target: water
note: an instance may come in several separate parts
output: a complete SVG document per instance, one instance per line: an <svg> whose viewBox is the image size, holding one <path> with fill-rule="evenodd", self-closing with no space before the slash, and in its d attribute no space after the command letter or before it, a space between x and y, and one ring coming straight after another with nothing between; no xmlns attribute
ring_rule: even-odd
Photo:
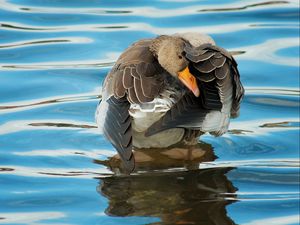
<svg viewBox="0 0 300 225"><path fill-rule="evenodd" d="M299 224L299 39L299 1L220 1L193 1L169 0L141 1L125 0L121 1L79 0L68 1L58 0L0 0L0 224L177 224ZM246 95L241 108L241 117L232 121L229 132L222 137L202 136L197 150L190 152L185 149L139 152L138 172L129 177L113 176L113 170L119 162L113 158L115 151L103 137L97 134L94 119L94 112L98 102L103 79L120 53L131 43L141 38L152 37L158 34L186 31L200 31L211 34L218 44L235 53L246 90ZM192 160L186 160L188 155Z"/></svg>

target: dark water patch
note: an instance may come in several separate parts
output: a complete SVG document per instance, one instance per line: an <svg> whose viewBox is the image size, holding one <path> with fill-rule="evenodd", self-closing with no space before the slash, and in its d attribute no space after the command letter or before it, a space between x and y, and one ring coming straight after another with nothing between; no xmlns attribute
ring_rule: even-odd
<svg viewBox="0 0 300 225"><path fill-rule="evenodd" d="M228 11L238 11L247 9L252 8L264 6L277 5L289 4L289 2L287 1L269 1L260 3L252 4L251 4L239 7L225 8L221 8L207 9L197 10L200 12L211 12Z"/></svg>
<svg viewBox="0 0 300 225"><path fill-rule="evenodd" d="M4 172L13 171L15 170L12 168L0 168L0 172Z"/></svg>
<svg viewBox="0 0 300 225"><path fill-rule="evenodd" d="M0 106L0 110L4 110L11 109L27 107L35 106L46 105L56 103L68 102L77 101L81 101L94 99L98 99L101 97L99 96L86 96L82 97L78 96L75 97L61 98L44 101L33 103L21 105L9 106Z"/></svg>
<svg viewBox="0 0 300 225"><path fill-rule="evenodd" d="M5 45L0 45L0 48L4 48L4 49L8 48L19 47L24 47L34 45L48 44L55 43L62 43L73 42L70 40L45 40L41 41L35 41L24 43L17 44Z"/></svg>
<svg viewBox="0 0 300 225"><path fill-rule="evenodd" d="M76 68L80 69L95 68L110 67L115 63L113 62L104 63L98 62L100 63L87 63L83 64L79 63L57 64L40 64L36 65L32 64L15 65L17 64L11 65L2 65L0 66L4 69L17 70L37 70L56 69L72 69Z"/></svg>
<svg viewBox="0 0 300 225"><path fill-rule="evenodd" d="M71 128L82 128L86 129L93 128L97 128L97 126L83 125L85 124L81 125L72 124L62 123L32 123L28 124L29 126L40 127L54 127Z"/></svg>
<svg viewBox="0 0 300 225"><path fill-rule="evenodd" d="M129 14L133 12L129 10L110 10L92 9L82 10L84 8L81 8L81 11L80 13L83 14L89 13L90 14ZM53 9L47 8L38 8L34 7L28 8L21 7L23 8L18 8L18 10L24 11L32 13L55 13L60 8L51 8Z"/></svg>
<svg viewBox="0 0 300 225"><path fill-rule="evenodd" d="M281 128L288 127L286 128L291 127L299 127L299 122L293 122L283 121L285 122L271 123L267 123L260 126L260 127L273 128L277 128L277 127Z"/></svg>
<svg viewBox="0 0 300 225"><path fill-rule="evenodd" d="M227 131L232 134L237 135L245 134L246 135L248 133L253 133L253 131L247 130L234 129Z"/></svg>
<svg viewBox="0 0 300 225"><path fill-rule="evenodd" d="M29 30L33 31L37 30L35 31L39 30L43 31L48 30L53 30L50 28L37 28L29 27L17 26L9 24L1 23L0 26L7 29L11 29L22 30Z"/></svg>

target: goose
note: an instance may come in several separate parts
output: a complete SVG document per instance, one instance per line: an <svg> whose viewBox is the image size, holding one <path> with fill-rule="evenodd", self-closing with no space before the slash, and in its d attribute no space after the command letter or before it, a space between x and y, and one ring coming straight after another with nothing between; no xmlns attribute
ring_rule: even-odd
<svg viewBox="0 0 300 225"><path fill-rule="evenodd" d="M129 174L134 170L135 162L133 152L133 148L166 148L176 144L195 145L198 141L200 135L207 133L217 136L224 134L228 129L230 118L238 118L240 106L244 93L244 89L240 79L237 63L231 54L223 48L216 46L215 42L209 35L191 32L189 33L179 33L171 35L162 35L152 38L139 40L127 48L120 56L104 80L102 87L102 98L97 107L95 115L98 128L116 149L121 159L124 171Z"/></svg>

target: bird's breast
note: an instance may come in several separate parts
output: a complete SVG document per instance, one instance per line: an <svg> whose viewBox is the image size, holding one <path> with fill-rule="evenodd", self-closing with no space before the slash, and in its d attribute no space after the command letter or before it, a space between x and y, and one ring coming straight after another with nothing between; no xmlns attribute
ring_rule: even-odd
<svg viewBox="0 0 300 225"><path fill-rule="evenodd" d="M133 120L132 126L135 131L142 132L147 130L154 122L158 121L161 117L165 115L166 112L170 110L173 105L181 98L184 93L183 91L178 91L178 89L173 87L165 88L153 101L139 104L131 104L130 106L129 113Z"/></svg>
<svg viewBox="0 0 300 225"><path fill-rule="evenodd" d="M182 93L178 92L174 89L165 89L159 96L152 101L147 103L137 104L131 104L129 111L132 118L133 141L133 145L139 148L162 147L167 147L171 145L176 143L181 140L184 134L184 129L178 128L170 129L149 137L145 137L145 133L150 126L164 116L169 109L175 104L182 95Z"/></svg>

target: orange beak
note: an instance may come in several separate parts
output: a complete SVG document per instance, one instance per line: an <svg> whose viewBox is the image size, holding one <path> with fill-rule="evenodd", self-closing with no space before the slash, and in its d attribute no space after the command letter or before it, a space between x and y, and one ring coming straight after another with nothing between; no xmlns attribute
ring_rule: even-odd
<svg viewBox="0 0 300 225"><path fill-rule="evenodd" d="M178 77L181 82L190 90L191 90L196 97L199 97L200 93L197 83L196 79L190 72L188 67L185 68L185 69L179 72L178 73Z"/></svg>

